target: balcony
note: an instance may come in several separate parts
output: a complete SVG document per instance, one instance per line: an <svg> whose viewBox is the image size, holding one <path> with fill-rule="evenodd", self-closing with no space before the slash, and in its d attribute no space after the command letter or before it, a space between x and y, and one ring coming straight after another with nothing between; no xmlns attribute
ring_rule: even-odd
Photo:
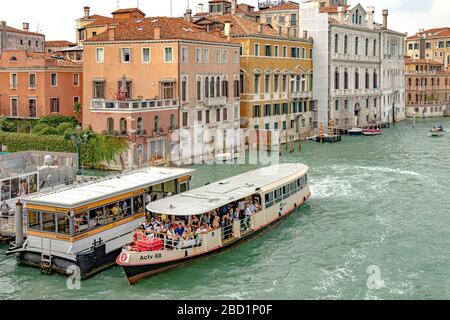
<svg viewBox="0 0 450 320"><path fill-rule="evenodd" d="M123 111L137 111L141 112L146 110L151 111L152 109L167 108L171 108L178 107L179 103L177 99L157 100L136 100L116 101L112 101L101 99L93 99L91 105L91 110L94 111L120 112Z"/></svg>
<svg viewBox="0 0 450 320"><path fill-rule="evenodd" d="M290 98L295 99L303 99L310 98L311 96L311 92L307 91L302 91L304 92L291 92L290 94Z"/></svg>
<svg viewBox="0 0 450 320"><path fill-rule="evenodd" d="M205 103L205 105L210 107L217 106L225 106L227 103L227 98L225 97L215 97L213 98L206 98L204 99Z"/></svg>

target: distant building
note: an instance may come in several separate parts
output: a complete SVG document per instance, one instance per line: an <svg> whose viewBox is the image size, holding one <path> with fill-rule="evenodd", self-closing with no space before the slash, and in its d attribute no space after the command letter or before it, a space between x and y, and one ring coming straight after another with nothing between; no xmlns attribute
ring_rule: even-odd
<svg viewBox="0 0 450 320"><path fill-rule="evenodd" d="M91 125L94 130L102 134L126 137L131 143L132 153L141 150L143 161L168 160L171 144L179 145L180 149L177 156L186 160L211 153L209 144L205 149L196 149L194 154L189 153L195 149L192 145L195 128L210 129L212 134L208 143L212 146L216 139L224 139L217 132L228 129L235 130L239 129L239 99L235 84L239 79L239 61L234 58L239 52L239 45L230 42L224 37L206 32L193 23L190 11L184 19L163 17L135 19L115 25L110 25L107 31L84 41L84 99L83 126ZM225 143L225 150L231 149L232 146Z"/></svg>
<svg viewBox="0 0 450 320"><path fill-rule="evenodd" d="M45 52L48 53L52 53L60 51L62 49L64 49L76 46L76 44L65 40L58 40L54 41L46 41L45 44Z"/></svg>
<svg viewBox="0 0 450 320"><path fill-rule="evenodd" d="M427 59L406 59L406 90L407 95L406 104L406 112L408 117L413 117L414 113L418 117L440 117L450 115L450 72L445 70L444 64L439 61Z"/></svg>
<svg viewBox="0 0 450 320"><path fill-rule="evenodd" d="M406 41L406 55L414 59L428 59L440 62L443 64L445 69L448 69L450 64L450 27L445 27L441 28L437 28L426 30L422 29L414 35L407 38Z"/></svg>
<svg viewBox="0 0 450 320"><path fill-rule="evenodd" d="M45 40L45 35L35 32L31 32L29 29L29 23L23 23L23 29L18 29L8 26L5 21L0 21L0 54L6 50L27 50L31 52L44 52Z"/></svg>
<svg viewBox="0 0 450 320"><path fill-rule="evenodd" d="M77 102L82 103L82 66L76 63L52 56L51 54L22 51L3 51L0 57L0 115L12 118L37 118L48 115L59 115L74 116L73 104Z"/></svg>
<svg viewBox="0 0 450 320"><path fill-rule="evenodd" d="M292 37L299 37L298 29L299 5L297 2L289 1L283 2L277 1L279 2L261 2L268 5L265 5L261 11L256 12L256 15L259 16L259 20L261 23L270 24L276 31L280 27L282 27L282 32Z"/></svg>
<svg viewBox="0 0 450 320"><path fill-rule="evenodd" d="M280 132L280 141L274 141L283 143L300 139L300 135L307 136L313 130L314 104L312 97L312 59L313 41L305 34L303 39L285 34L281 25L276 30L269 25L260 23L237 12L233 14L229 13L221 15L216 14L204 15L195 23L214 33L220 32L223 36L240 45L241 51L233 59L240 59L240 80L236 83L240 85L241 106L240 111L242 128L255 129L260 133L269 135L274 132Z"/></svg>
<svg viewBox="0 0 450 320"><path fill-rule="evenodd" d="M300 30L306 30L315 39L314 72L314 94L318 102L318 123L326 129L333 119L334 128L346 131L356 126L362 127L372 124L382 125L405 119L404 50L404 40L406 35L387 28L388 11L383 9L383 24L377 24L374 20L374 7L368 7L367 11L359 4L353 7L348 6L346 0L332 1L314 1L300 4Z"/></svg>

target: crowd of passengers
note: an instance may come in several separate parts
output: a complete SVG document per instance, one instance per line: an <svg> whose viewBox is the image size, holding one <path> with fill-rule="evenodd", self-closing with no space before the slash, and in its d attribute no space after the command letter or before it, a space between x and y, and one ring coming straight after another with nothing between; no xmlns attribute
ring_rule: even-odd
<svg viewBox="0 0 450 320"><path fill-rule="evenodd" d="M223 230L223 238L227 239L231 238L233 230L233 221L241 221L241 230L247 230L250 226L250 220L251 216L261 210L261 204L257 196L240 200L221 207L210 212L205 213L201 216L191 216L177 217L178 220L172 220L166 215L162 215L154 216L148 215L146 221L139 228L148 232L150 237L155 235L153 234L165 235L170 239L195 239L198 235L222 228Z"/></svg>

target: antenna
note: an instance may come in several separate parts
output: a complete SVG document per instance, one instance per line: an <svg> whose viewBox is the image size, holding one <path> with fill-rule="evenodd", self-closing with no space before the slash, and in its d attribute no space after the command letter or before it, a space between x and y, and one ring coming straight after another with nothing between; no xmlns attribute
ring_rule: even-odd
<svg viewBox="0 0 450 320"><path fill-rule="evenodd" d="M120 9L120 0L117 0L117 9Z"/></svg>
<svg viewBox="0 0 450 320"><path fill-rule="evenodd" d="M172 12L173 14L173 8L172 3L173 5L173 0L170 0L170 17L174 16L173 15Z"/></svg>
<svg viewBox="0 0 450 320"><path fill-rule="evenodd" d="M139 8L139 0L137 0L137 8Z"/></svg>

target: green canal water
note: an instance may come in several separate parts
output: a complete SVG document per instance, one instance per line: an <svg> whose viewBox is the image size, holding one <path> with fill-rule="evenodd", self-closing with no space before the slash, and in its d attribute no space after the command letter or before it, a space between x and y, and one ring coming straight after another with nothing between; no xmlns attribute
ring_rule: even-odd
<svg viewBox="0 0 450 320"><path fill-rule="evenodd" d="M302 162L310 166L310 179L313 196L309 203L274 230L233 250L194 262L144 281L133 287L129 287L121 267L112 268L82 283L80 290L67 290L66 277L42 275L38 270L17 266L14 258L0 254L0 299L289 299L450 299L450 135L440 138L433 138L426 136L433 123L440 122L450 129L450 119L434 120L419 120L416 129L412 129L412 121L404 122L386 130L384 135L377 137L345 137L342 143L324 146L313 142L304 143L302 152L281 154L281 162ZM255 165L216 165L212 166L195 166L194 187L253 169ZM368 277L377 277L376 286L368 285ZM368 274L372 270L379 270L375 276Z"/></svg>

